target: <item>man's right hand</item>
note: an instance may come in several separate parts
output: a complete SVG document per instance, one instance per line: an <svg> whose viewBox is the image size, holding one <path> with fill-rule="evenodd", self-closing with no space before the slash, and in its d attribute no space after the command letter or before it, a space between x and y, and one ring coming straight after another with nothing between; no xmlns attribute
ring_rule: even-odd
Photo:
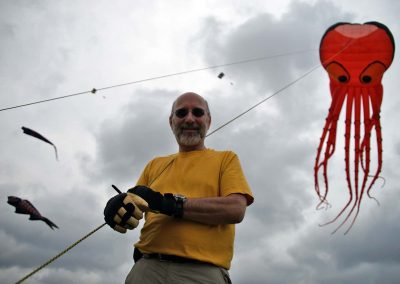
<svg viewBox="0 0 400 284"><path fill-rule="evenodd" d="M104 218L107 224L112 228L117 231L121 233L126 233L127 229L131 230L137 227L139 223L139 220L143 218L143 211L148 211L148 205L146 201L140 197L134 194L130 193L120 193L109 200L104 210Z"/></svg>

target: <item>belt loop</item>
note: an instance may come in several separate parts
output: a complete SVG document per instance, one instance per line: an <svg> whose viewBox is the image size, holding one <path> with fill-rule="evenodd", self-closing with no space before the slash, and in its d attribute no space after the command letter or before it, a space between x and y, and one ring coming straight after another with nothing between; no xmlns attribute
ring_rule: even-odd
<svg viewBox="0 0 400 284"><path fill-rule="evenodd" d="M167 262L168 260L163 257L165 256L161 254L157 254L157 257L160 262Z"/></svg>
<svg viewBox="0 0 400 284"><path fill-rule="evenodd" d="M135 247L134 250L133 254L133 258L135 263L140 260L143 256L143 255L138 248Z"/></svg>

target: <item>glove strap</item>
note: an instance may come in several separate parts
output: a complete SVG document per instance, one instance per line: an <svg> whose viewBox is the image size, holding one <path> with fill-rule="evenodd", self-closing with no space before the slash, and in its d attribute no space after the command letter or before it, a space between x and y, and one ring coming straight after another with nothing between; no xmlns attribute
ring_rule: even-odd
<svg viewBox="0 0 400 284"><path fill-rule="evenodd" d="M175 214L176 210L176 199L175 199L173 194L171 193L167 193L162 197L164 197L162 200L162 204L160 212L161 213L165 214L170 216Z"/></svg>

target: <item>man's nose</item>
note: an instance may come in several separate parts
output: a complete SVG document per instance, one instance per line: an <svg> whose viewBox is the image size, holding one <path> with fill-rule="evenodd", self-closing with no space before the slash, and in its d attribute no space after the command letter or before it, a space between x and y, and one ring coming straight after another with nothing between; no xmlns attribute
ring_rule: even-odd
<svg viewBox="0 0 400 284"><path fill-rule="evenodd" d="M195 117L191 111L189 111L185 118L185 121L188 122L193 122L195 121Z"/></svg>

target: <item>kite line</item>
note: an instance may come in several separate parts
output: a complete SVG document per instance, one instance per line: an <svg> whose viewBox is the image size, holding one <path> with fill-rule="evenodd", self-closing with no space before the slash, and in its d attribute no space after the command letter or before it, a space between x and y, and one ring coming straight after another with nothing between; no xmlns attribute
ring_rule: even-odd
<svg viewBox="0 0 400 284"><path fill-rule="evenodd" d="M96 232L104 226L107 224L105 223L96 228L86 235L71 245L55 256L37 268L30 273L25 276L15 283L15 284L19 284L23 282L30 277L43 268L48 265L61 256L67 252L81 242Z"/></svg>
<svg viewBox="0 0 400 284"><path fill-rule="evenodd" d="M18 105L7 107L0 109L0 112L3 111L14 109L47 102L74 97L85 94L94 94L100 91L124 86L134 84L155 80L192 73L202 71L235 65L260 61L274 58L283 57L291 55L295 55L308 52L314 51L317 49L305 49L307 50L302 50L268 56L253 58L234 62L216 65L194 69L179 72L158 76L147 78L115 85L98 88L93 88L92 90L80 92L62 96L36 101Z"/></svg>

